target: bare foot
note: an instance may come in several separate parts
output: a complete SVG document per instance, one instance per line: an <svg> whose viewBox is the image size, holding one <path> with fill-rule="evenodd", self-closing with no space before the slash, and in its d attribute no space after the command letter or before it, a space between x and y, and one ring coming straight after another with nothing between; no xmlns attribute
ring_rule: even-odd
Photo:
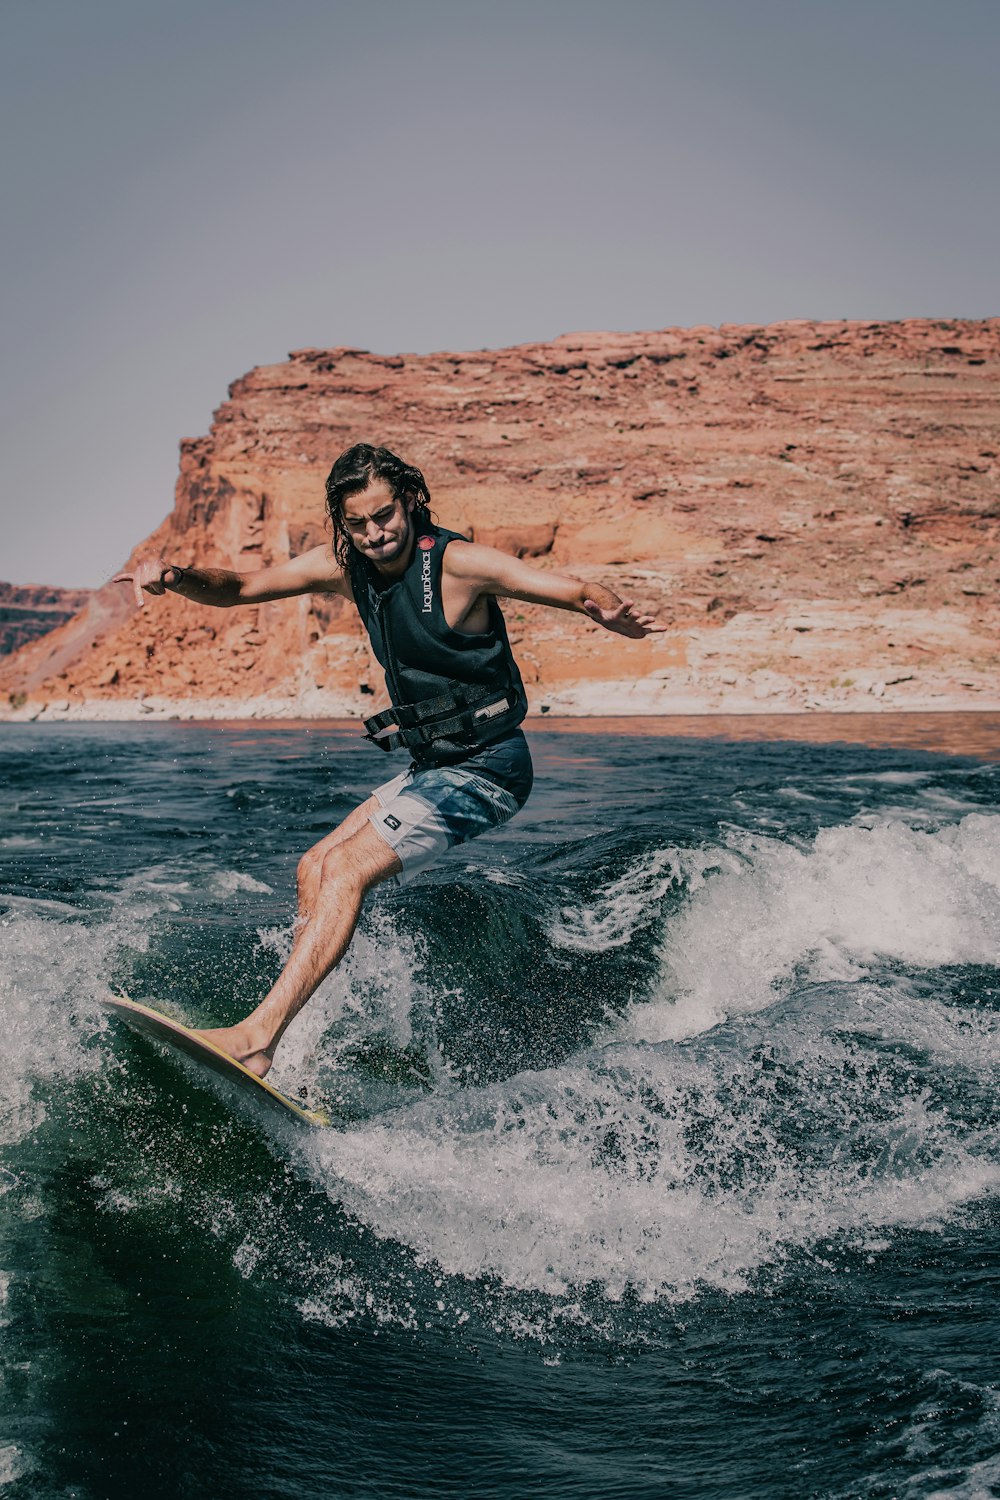
<svg viewBox="0 0 1000 1500"><path fill-rule="evenodd" d="M196 1034L214 1045L241 1063L258 1077L264 1077L271 1067L276 1043L269 1046L261 1045L261 1037L252 1035L243 1023L232 1027L197 1030Z"/></svg>

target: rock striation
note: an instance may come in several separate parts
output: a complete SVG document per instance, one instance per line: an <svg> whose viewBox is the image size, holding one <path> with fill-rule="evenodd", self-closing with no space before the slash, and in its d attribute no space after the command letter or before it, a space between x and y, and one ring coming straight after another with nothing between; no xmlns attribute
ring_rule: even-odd
<svg viewBox="0 0 1000 1500"><path fill-rule="evenodd" d="M657 611L670 630L641 642L626 642L573 615L512 603L505 610L534 708L591 713L1000 706L996 659L1000 519L1000 318L980 321L786 322L763 327L701 327L632 334L586 333L500 350L388 357L353 348L295 350L283 364L255 369L233 384L206 437L182 441L174 510L133 553L243 570L266 566L324 540L323 481L335 454L359 439L385 443L424 469L439 519L472 537L608 584ZM369 712L380 679L352 609L342 602L304 598L226 612L167 597L137 612L126 587L108 584L73 619L0 664L1 693L28 696L18 714L135 713L320 715Z"/></svg>
<svg viewBox="0 0 1000 1500"><path fill-rule="evenodd" d="M41 585L16 585L0 581L0 657L10 655L29 642L40 637L71 618L84 607L91 591L87 589L66 589Z"/></svg>

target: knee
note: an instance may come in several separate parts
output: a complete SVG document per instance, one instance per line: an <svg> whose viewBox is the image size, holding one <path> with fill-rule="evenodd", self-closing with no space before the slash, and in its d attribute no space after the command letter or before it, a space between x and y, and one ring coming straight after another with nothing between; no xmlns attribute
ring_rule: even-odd
<svg viewBox="0 0 1000 1500"><path fill-rule="evenodd" d="M355 867L343 855L339 849L333 849L322 858L319 874L320 892L326 896L337 895L343 897L354 895L360 896L364 894L364 886Z"/></svg>
<svg viewBox="0 0 1000 1500"><path fill-rule="evenodd" d="M311 848L300 859L297 868L297 879L300 889L313 883L320 878L323 864L323 856Z"/></svg>

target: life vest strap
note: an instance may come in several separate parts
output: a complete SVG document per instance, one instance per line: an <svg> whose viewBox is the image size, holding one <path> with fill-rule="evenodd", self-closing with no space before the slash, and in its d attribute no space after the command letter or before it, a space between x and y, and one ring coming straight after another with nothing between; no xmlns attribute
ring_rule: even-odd
<svg viewBox="0 0 1000 1500"><path fill-rule="evenodd" d="M392 707L364 721L367 738L384 750L391 751L403 745L412 750L432 745L435 741L463 736L473 737L480 726L506 712L518 703L512 686L506 689L474 684L456 684L453 690L415 704L403 704Z"/></svg>

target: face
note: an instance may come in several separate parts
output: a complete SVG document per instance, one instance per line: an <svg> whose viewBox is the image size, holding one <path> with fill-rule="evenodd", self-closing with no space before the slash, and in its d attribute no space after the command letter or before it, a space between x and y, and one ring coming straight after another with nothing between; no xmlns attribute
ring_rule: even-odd
<svg viewBox="0 0 1000 1500"><path fill-rule="evenodd" d="M412 534L412 517L413 501L397 500L384 480L375 479L366 489L348 497L343 504L343 519L354 547L378 567L394 563L405 553Z"/></svg>

